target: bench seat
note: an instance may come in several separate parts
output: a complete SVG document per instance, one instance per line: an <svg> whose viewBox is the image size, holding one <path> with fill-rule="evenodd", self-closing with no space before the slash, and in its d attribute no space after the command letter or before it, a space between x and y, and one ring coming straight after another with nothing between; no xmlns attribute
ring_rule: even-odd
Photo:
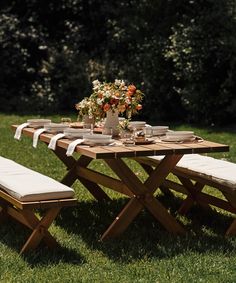
<svg viewBox="0 0 236 283"><path fill-rule="evenodd" d="M212 181L231 188L232 189L236 189L236 164L231 162L226 161L207 156L205 156L198 154L187 154L189 155L184 155L181 159L177 164L175 169L177 169L182 172L185 172L192 175L198 176L207 180ZM164 156L154 156L150 157L147 157L151 160L155 160L159 163L162 160Z"/></svg>
<svg viewBox="0 0 236 283"><path fill-rule="evenodd" d="M55 180L25 167L13 161L6 158L0 157L0 219L3 220L10 216L34 231L32 233L21 250L21 253L36 248L42 239L51 248L57 246L57 242L49 232L48 229L51 224L58 214L61 208L67 206L73 206L77 204L77 201L74 197L74 190L71 188L62 184ZM43 209L44 213L41 219L35 214L35 210L39 208Z"/></svg>
<svg viewBox="0 0 236 283"><path fill-rule="evenodd" d="M1 157L0 158L0 184L1 188L7 192L8 194L21 201L38 201L55 199L72 198L74 195L74 191L71 187L66 186L51 178L27 168L11 160Z"/></svg>
<svg viewBox="0 0 236 283"><path fill-rule="evenodd" d="M183 156L172 171L173 174L181 181L177 183L167 178L164 182L162 186L163 191L167 189L171 189L178 191L187 195L187 198L183 202L179 210L179 213L186 214L195 202L205 207L211 205L221 208L230 212L236 214L236 164L226 161L207 156L196 154L191 154ZM152 166L156 167L165 156L151 156L149 157L145 157L135 158L143 167L150 174ZM218 190L223 194L224 198L214 196L202 191L205 185L207 185ZM236 235L236 221L235 219L226 232L227 235Z"/></svg>

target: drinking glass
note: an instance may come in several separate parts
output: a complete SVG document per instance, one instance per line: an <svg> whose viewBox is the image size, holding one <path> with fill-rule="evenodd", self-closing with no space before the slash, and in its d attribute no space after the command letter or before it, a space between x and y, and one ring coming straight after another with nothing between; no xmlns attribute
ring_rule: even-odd
<svg viewBox="0 0 236 283"><path fill-rule="evenodd" d="M86 129L90 129L90 134L93 134L94 127L93 123L83 123L83 128Z"/></svg>
<svg viewBox="0 0 236 283"><path fill-rule="evenodd" d="M61 120L62 125L63 124L70 125L71 121L72 123L71 118L67 117L62 117Z"/></svg>
<svg viewBox="0 0 236 283"><path fill-rule="evenodd" d="M146 137L149 138L153 136L153 131L152 127L145 127L144 132Z"/></svg>

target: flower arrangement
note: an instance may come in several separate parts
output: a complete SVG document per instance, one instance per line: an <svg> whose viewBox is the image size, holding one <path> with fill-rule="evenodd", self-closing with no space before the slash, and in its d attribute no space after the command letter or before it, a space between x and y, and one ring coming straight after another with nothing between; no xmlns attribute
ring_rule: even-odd
<svg viewBox="0 0 236 283"><path fill-rule="evenodd" d="M79 119L81 119L85 116L92 117L94 116L94 111L97 107L95 106L94 101L89 98L90 97L86 97L74 106L79 111L78 116Z"/></svg>
<svg viewBox="0 0 236 283"><path fill-rule="evenodd" d="M125 116L129 119L133 115L138 113L138 111L142 109L142 105L140 104L143 98L144 94L132 84L126 85L124 81L116 79L113 83L101 82L98 80L93 81L93 92L90 97L96 107L93 112L94 116L101 118L105 117L106 113L110 110L114 112L117 111L121 114Z"/></svg>

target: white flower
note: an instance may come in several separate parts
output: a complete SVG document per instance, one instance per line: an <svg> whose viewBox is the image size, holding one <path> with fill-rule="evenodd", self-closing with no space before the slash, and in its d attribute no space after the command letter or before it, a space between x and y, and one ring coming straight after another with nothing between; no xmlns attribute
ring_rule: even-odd
<svg viewBox="0 0 236 283"><path fill-rule="evenodd" d="M108 97L112 96L111 95L110 91L106 91L104 94L104 96L108 98Z"/></svg>
<svg viewBox="0 0 236 283"><path fill-rule="evenodd" d="M130 103L130 102L129 98L126 98L125 101L125 103L129 105Z"/></svg>
<svg viewBox="0 0 236 283"><path fill-rule="evenodd" d="M100 98L99 97L96 101L98 105L102 105L103 104L103 100Z"/></svg>
<svg viewBox="0 0 236 283"><path fill-rule="evenodd" d="M117 79L116 78L114 83L117 87L118 86L120 85L122 81Z"/></svg>
<svg viewBox="0 0 236 283"><path fill-rule="evenodd" d="M126 87L125 86L125 82L122 80L120 84L120 88Z"/></svg>
<svg viewBox="0 0 236 283"><path fill-rule="evenodd" d="M93 87L94 92L95 91L99 90L100 86L98 85L97 85Z"/></svg>
<svg viewBox="0 0 236 283"><path fill-rule="evenodd" d="M125 84L124 80L120 80L116 79L115 80L114 84L120 88L121 90L125 85Z"/></svg>
<svg viewBox="0 0 236 283"><path fill-rule="evenodd" d="M92 83L94 87L98 87L100 85L100 81L98 80L94 80Z"/></svg>

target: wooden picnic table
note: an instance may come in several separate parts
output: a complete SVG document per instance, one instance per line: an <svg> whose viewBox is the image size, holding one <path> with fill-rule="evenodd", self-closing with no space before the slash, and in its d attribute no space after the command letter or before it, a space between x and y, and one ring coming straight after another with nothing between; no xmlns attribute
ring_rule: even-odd
<svg viewBox="0 0 236 283"><path fill-rule="evenodd" d="M162 184L184 154L201 153L224 152L229 150L229 146L209 141L180 143L155 143L151 144L126 146L122 145L114 146L95 146L91 147L83 145L76 146L74 155L68 157L65 152L72 141L64 138L57 141L57 145L54 154L67 166L67 172L60 182L70 186L78 179L97 200L108 200L109 196L103 191L100 185L104 186L125 195L129 198L126 205L122 208L120 212L104 233L101 238L103 240L118 236L123 233L144 207L164 226L166 230L174 234L181 234L186 231L154 195L156 191ZM141 181L127 164L123 158L134 158L137 162L139 157L149 156L161 155L165 156L158 166L152 171L144 182ZM94 159L102 159L119 178L114 178L87 167ZM42 133L39 139L48 145L53 135L48 133ZM23 134L32 138L35 131L33 128L23 128ZM12 125L13 130L17 129L17 125Z"/></svg>

